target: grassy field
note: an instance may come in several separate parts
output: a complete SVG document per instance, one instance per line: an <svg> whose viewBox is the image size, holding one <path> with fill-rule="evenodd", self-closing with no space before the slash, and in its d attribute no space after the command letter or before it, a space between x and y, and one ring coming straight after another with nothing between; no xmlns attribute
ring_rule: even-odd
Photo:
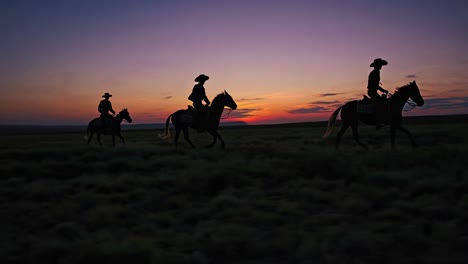
<svg viewBox="0 0 468 264"><path fill-rule="evenodd" d="M468 263L468 159L465 153L468 148L468 123L462 118L433 117L405 120L406 127L411 131L420 147L413 151L405 134L397 133L397 152L390 151L389 130L377 131L372 127L360 127L361 140L370 145L369 151L364 151L355 144L349 130L343 139L341 151L334 151L335 132L323 143L321 137L325 129L324 125L311 123L267 126L222 127L220 131L227 145L226 149L188 148L181 136L179 149L174 147L172 140L161 140L156 136L160 131L128 131L123 133L128 145L111 148L111 137L105 136L103 148L94 139L91 146L84 145L83 133L0 136L0 263L304 263ZM211 142L210 136L191 131L192 140L197 147Z"/></svg>

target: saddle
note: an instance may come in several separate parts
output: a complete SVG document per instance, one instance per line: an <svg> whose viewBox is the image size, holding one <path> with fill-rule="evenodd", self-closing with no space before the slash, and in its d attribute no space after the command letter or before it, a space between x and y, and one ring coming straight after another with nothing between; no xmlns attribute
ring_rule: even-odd
<svg viewBox="0 0 468 264"><path fill-rule="evenodd" d="M376 102L373 100L369 97L365 95L363 95L363 99L358 101L361 104L373 104Z"/></svg>
<svg viewBox="0 0 468 264"><path fill-rule="evenodd" d="M373 100L367 96L365 95L364 95L362 100L358 100L357 103L357 111L358 113L362 113L373 114L374 113L378 103Z"/></svg>
<svg viewBox="0 0 468 264"><path fill-rule="evenodd" d="M379 114L383 114L388 107L388 102L385 98L381 101L376 101L365 95L363 95L363 99L357 101L357 112L362 113L374 114L377 111L381 113Z"/></svg>
<svg viewBox="0 0 468 264"><path fill-rule="evenodd" d="M375 120L375 123L380 124L384 124L388 121L387 118L389 107L388 101L385 98L381 101L377 101L372 99L365 95L364 95L362 100L358 100L357 103L357 112L363 114L370 116L371 118Z"/></svg>
<svg viewBox="0 0 468 264"><path fill-rule="evenodd" d="M202 132L209 117L209 108L205 105L202 109L196 110L193 106L189 105L188 104L188 108L186 110L190 113L190 117L189 115L183 115L184 122L191 123L191 127L198 130L198 132Z"/></svg>
<svg viewBox="0 0 468 264"><path fill-rule="evenodd" d="M104 117L103 116L96 118L96 119L94 123L95 126L100 128L106 131L109 131L111 127L111 122L112 124L113 117Z"/></svg>

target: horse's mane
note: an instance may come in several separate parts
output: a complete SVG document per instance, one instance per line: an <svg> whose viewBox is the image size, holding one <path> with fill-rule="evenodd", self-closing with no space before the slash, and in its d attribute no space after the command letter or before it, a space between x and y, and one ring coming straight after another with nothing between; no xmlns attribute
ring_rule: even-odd
<svg viewBox="0 0 468 264"><path fill-rule="evenodd" d="M221 100L222 96L226 95L223 93L225 92L222 92L220 93L214 97L213 102L214 103L220 100Z"/></svg>
<svg viewBox="0 0 468 264"><path fill-rule="evenodd" d="M400 87L395 88L395 93L397 93L401 91L402 92L412 86L413 83L408 83Z"/></svg>
<svg viewBox="0 0 468 264"><path fill-rule="evenodd" d="M125 108L123 109L116 114L115 117L120 116L118 115L123 115L123 113L127 111L128 112L127 108Z"/></svg>
<svg viewBox="0 0 468 264"><path fill-rule="evenodd" d="M414 83L411 82L403 86L395 88L395 91L393 95L392 96L401 92L403 92L407 90L408 89L413 86Z"/></svg>

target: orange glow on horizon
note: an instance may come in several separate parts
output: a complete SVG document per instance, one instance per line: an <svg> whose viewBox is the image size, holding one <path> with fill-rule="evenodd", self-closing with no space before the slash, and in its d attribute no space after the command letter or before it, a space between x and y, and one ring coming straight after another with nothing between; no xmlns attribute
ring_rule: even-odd
<svg viewBox="0 0 468 264"><path fill-rule="evenodd" d="M326 120L338 106L352 100L359 100L366 91L370 62L381 57L389 62L381 71L381 80L384 89L391 91L413 80L417 82L428 104L402 115L451 114L467 114L468 82L466 71L467 37L459 32L466 27L463 14L466 4L462 1L448 5L443 1L429 5L421 5L415 2L387 1L381 5L372 5L365 2L338 5L332 1L300 1L292 5L284 0L266 5L260 1L226 1L222 3L201 0L196 6L170 1L145 1L136 5L128 1L113 1L109 4L80 2L57 4L28 4L17 1L2 1L2 8L9 11L0 30L5 37L0 44L3 58L0 62L0 86L2 90L2 103L0 107L0 124L84 124L98 115L97 106L104 92L111 92L114 110L128 109L135 123L163 123L170 114L191 104L187 99L195 83L194 78L202 73L211 77L205 85L207 95L210 100L226 89L239 106L225 121L238 120L252 124L302 122ZM199 29L210 29L201 34Z"/></svg>
<svg viewBox="0 0 468 264"><path fill-rule="evenodd" d="M337 106L347 102L346 96L340 95L323 97L319 96L286 96L282 93L263 96L242 97L242 94L235 97L238 101L238 109L232 111L227 118L221 120L221 122L228 122L241 121L251 125L260 124L272 124L306 122L326 121ZM76 95L76 98L68 98L64 97L59 99L55 96L44 94L40 96L23 95L15 100L6 101L2 106L9 110L2 112L8 114L9 119L0 121L5 124L18 122L28 124L56 124L46 120L55 120L59 124L86 124L92 119L99 116L97 106L101 98L102 93L94 93L93 97ZM124 108L128 109L135 124L152 123L164 123L169 115L178 110L187 108L190 103L184 96L167 97L159 96L159 98L139 96L131 97L117 91L110 93L114 95L111 100L114 109L117 113ZM434 109L429 106L426 108L416 108L408 112L403 112L403 116L426 115L439 115L464 114L468 113L467 108L459 107L450 107L438 109ZM460 89L453 93L455 97L450 102L462 105L465 92ZM443 101L444 97L432 96L431 89L424 91L426 101L435 100ZM317 112L308 112L307 108L320 108ZM226 111L222 115L228 115Z"/></svg>

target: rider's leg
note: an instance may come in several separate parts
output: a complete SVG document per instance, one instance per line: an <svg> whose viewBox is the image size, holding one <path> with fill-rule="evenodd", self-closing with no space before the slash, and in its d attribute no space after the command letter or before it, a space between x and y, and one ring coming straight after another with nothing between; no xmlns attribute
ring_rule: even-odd
<svg viewBox="0 0 468 264"><path fill-rule="evenodd" d="M380 129L382 126L382 125L384 122L382 118L383 113L382 112L382 108L383 104L382 101L382 97L374 90L368 90L368 94L370 98L374 101L374 110L373 114L376 125L376 129Z"/></svg>
<svg viewBox="0 0 468 264"><path fill-rule="evenodd" d="M194 104L195 109L193 117L195 126L196 127L198 132L204 131L203 130L203 123L202 125L203 119L203 105L201 101L196 101L198 102L194 102L193 106Z"/></svg>

